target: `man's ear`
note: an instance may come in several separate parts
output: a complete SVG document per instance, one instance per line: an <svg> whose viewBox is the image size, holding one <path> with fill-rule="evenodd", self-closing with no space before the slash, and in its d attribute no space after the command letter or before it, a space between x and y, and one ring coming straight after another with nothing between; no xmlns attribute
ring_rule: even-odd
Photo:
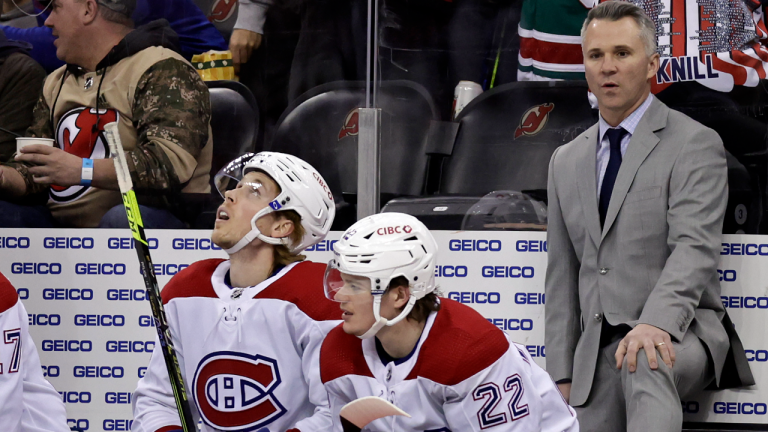
<svg viewBox="0 0 768 432"><path fill-rule="evenodd" d="M390 290L393 295L394 307L399 310L405 307L408 302L410 298L410 290L408 286L400 285L395 287Z"/></svg>
<svg viewBox="0 0 768 432"><path fill-rule="evenodd" d="M286 218L279 218L277 216L271 226L271 231L270 237L277 238L284 238L290 236L293 232L295 228L294 223L290 220Z"/></svg>
<svg viewBox="0 0 768 432"><path fill-rule="evenodd" d="M653 53L650 58L649 67L647 77L647 79L651 79L655 77L659 69L660 65L660 57L658 53Z"/></svg>
<svg viewBox="0 0 768 432"><path fill-rule="evenodd" d="M80 16L83 24L88 25L92 23L96 18L98 14L98 8L100 7L97 2L97 0L84 0L82 11Z"/></svg>

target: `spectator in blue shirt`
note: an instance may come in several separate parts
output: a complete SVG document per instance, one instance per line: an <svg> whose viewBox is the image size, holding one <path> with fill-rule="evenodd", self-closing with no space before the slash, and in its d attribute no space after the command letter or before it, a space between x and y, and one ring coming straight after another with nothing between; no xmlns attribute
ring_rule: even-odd
<svg viewBox="0 0 768 432"><path fill-rule="evenodd" d="M228 50L227 44L221 34L208 20L203 13L192 0L137 0L137 6L131 18L137 27L155 20L163 18L169 22L172 29L178 34L182 55L189 59L194 55L211 50ZM56 49L53 43L52 29L42 26L50 11L46 10L38 19L39 27L24 29L0 25L0 30L4 31L8 39L24 41L31 43L33 47L30 56L43 66L49 73L64 64L56 56ZM46 8L47 0L34 0L36 14Z"/></svg>

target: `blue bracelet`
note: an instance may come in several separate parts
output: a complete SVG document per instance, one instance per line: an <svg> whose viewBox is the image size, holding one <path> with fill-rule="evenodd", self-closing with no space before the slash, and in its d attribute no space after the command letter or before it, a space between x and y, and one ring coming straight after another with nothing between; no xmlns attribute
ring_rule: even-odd
<svg viewBox="0 0 768 432"><path fill-rule="evenodd" d="M92 182L93 176L93 169L94 163L92 159L87 158L83 158L80 185L85 186L90 186Z"/></svg>

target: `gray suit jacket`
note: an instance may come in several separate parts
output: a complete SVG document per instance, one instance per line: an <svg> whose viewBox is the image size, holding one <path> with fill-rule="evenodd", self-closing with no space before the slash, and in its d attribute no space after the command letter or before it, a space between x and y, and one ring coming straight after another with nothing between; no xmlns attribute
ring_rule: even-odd
<svg viewBox="0 0 768 432"><path fill-rule="evenodd" d="M545 336L547 351L547 369L555 380L572 379L570 404L577 406L585 403L591 390L599 347L602 319L613 325L646 323L667 331L674 340L681 341L686 331L692 331L707 347L713 360L718 384L729 349L729 338L721 321L724 315L717 269L722 228L727 199L727 169L723 144L716 133L655 99L641 120L632 136L618 174L602 232L599 223L596 171L598 124L555 151L550 162L548 186L548 265L546 277Z"/></svg>

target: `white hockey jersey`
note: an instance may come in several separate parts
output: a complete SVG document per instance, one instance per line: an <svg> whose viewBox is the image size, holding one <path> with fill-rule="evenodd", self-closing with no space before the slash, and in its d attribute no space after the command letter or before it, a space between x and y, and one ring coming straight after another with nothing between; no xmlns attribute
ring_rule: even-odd
<svg viewBox="0 0 768 432"><path fill-rule="evenodd" d="M50 383L44 378L36 347L28 331L28 315L13 285L0 273L0 330L2 337L0 344L0 430L4 432L59 432L68 431L66 412L61 397Z"/></svg>
<svg viewBox="0 0 768 432"><path fill-rule="evenodd" d="M399 365L392 362L384 365L377 352L374 338L363 340L347 334L338 326L329 333L321 349L321 377L329 396L335 431L342 431L338 412L347 403L364 396L376 396L387 399L412 417L391 416L376 420L363 429L372 432L464 432L491 429L495 431L514 431L579 432L575 411L566 403L547 373L533 362L523 347L510 342L505 334L469 307L448 299L441 299L441 309L429 316L421 337L411 357Z"/></svg>
<svg viewBox="0 0 768 432"><path fill-rule="evenodd" d="M324 297L322 286L325 265L308 262L290 264L259 285L243 289L232 289L224 282L231 262L217 259L198 261L173 277L163 290L162 297L176 352L195 420L202 419L202 431L262 431L282 432L294 428L306 432L327 429L331 423L327 397L319 377L318 356L323 337L340 321L341 313L337 304ZM146 375L140 380L133 397L134 431L155 432L179 428L180 421L159 343L156 344Z"/></svg>

